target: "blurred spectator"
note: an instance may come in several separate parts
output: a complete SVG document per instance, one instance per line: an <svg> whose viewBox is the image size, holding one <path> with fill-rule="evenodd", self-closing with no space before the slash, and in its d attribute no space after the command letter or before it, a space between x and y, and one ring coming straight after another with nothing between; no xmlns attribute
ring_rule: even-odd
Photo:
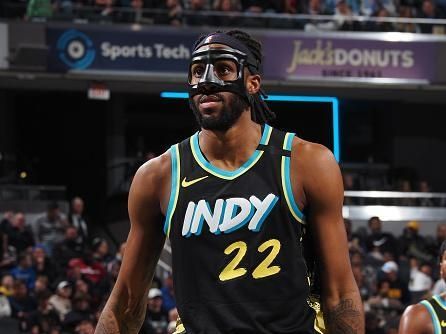
<svg viewBox="0 0 446 334"><path fill-rule="evenodd" d="M76 326L75 333L78 334L94 334L95 329L94 322L90 320L85 320Z"/></svg>
<svg viewBox="0 0 446 334"><path fill-rule="evenodd" d="M155 23L158 24L167 25L178 26L182 25L183 21L183 9L180 0L165 0L165 4L160 9L165 9L168 13L156 15L155 19Z"/></svg>
<svg viewBox="0 0 446 334"><path fill-rule="evenodd" d="M438 19L443 17L442 13L438 10L434 1L432 0L423 0L422 3L420 11L418 15L419 18L434 19ZM423 33L432 34L433 32L434 25L432 24L420 24L420 29L421 33Z"/></svg>
<svg viewBox="0 0 446 334"><path fill-rule="evenodd" d="M413 23L403 23L399 22L395 24L396 30L400 32L417 33L419 32L419 29L417 25ZM413 7L404 5L400 5L398 11L399 9L399 14L400 18L405 18L410 19L414 18L414 14L415 10ZM425 203L431 202L431 200L427 198L428 202ZM424 201L424 199L420 199L420 201Z"/></svg>
<svg viewBox="0 0 446 334"><path fill-rule="evenodd" d="M22 253L19 257L17 266L11 270L11 274L15 280L20 280L26 283L28 290L33 289L35 282L36 278L36 274L32 266L32 259L30 254L26 253Z"/></svg>
<svg viewBox="0 0 446 334"><path fill-rule="evenodd" d="M65 229L69 224L65 216L60 212L59 205L55 202L48 204L47 212L37 219L35 223L37 238L46 248L49 255L52 255L52 250L55 244L63 240L64 236Z"/></svg>
<svg viewBox="0 0 446 334"><path fill-rule="evenodd" d="M69 0L57 0L53 1L53 9L55 9L56 10L58 15L67 16L71 16L73 13L73 8L76 5L72 2L74 2L79 4L79 1L73 0L75 1Z"/></svg>
<svg viewBox="0 0 446 334"><path fill-rule="evenodd" d="M363 253L366 249L365 245L365 241L361 236L356 233L352 233L352 223L350 219L349 219L344 218L344 223L346 231L348 243L350 253L357 252Z"/></svg>
<svg viewBox="0 0 446 334"><path fill-rule="evenodd" d="M163 302L163 309L167 312L171 311L172 309L176 307L176 304L174 294L174 290L173 279L172 275L168 275L165 279L164 281L164 285L161 289Z"/></svg>
<svg viewBox="0 0 446 334"><path fill-rule="evenodd" d="M407 305L410 301L410 297L408 289L406 285L402 283L399 277L398 272L399 268L396 262L392 261L388 261L381 267L381 272L377 275L379 276L378 285L378 296L377 300L380 304L379 303L379 307L387 309L392 309L397 311L401 311L405 305ZM375 304L370 300L369 300L370 304Z"/></svg>
<svg viewBox="0 0 446 334"><path fill-rule="evenodd" d="M73 300L73 309L69 312L66 315L62 325L63 325L64 330L71 332L83 321L88 320L92 320L92 311L90 305L90 297L86 294L79 292L74 295Z"/></svg>
<svg viewBox="0 0 446 334"><path fill-rule="evenodd" d="M29 0L28 3L27 7L26 16L27 19L38 18L48 18L52 16L53 9L52 7L51 0Z"/></svg>
<svg viewBox="0 0 446 334"><path fill-rule="evenodd" d="M58 277L60 275L60 271L59 267L55 264L53 260L46 255L44 248L39 245L34 248L32 254L33 263L33 267L36 273L36 275L45 276L50 282L54 282Z"/></svg>
<svg viewBox="0 0 446 334"><path fill-rule="evenodd" d="M389 18L390 16L389 12L385 7L381 7L376 10L372 16L377 18L379 20L375 21L371 21L367 22L364 28L364 30L368 31L377 32L390 32L395 31L395 28L392 22L384 21L385 20L380 20L380 18ZM402 201L408 200L406 199L402 199ZM400 205L404 205L402 204L397 204Z"/></svg>
<svg viewBox="0 0 446 334"><path fill-rule="evenodd" d="M399 182L399 184L398 191L403 192L410 192L412 191L412 187L410 181L408 180L404 179ZM398 205L405 206L412 206L416 205L416 200L412 198L401 198L403 199L398 199L396 204Z"/></svg>
<svg viewBox="0 0 446 334"><path fill-rule="evenodd" d="M432 263L433 265L439 263L437 262L438 254L438 249L440 249L441 245L446 239L446 223L442 223L437 225L435 237L431 237L431 236L426 237L427 246L427 250L430 254L432 257ZM434 275L437 277L440 275ZM436 270L433 272L437 272Z"/></svg>
<svg viewBox="0 0 446 334"><path fill-rule="evenodd" d="M84 253L82 244L79 241L77 232L76 228L72 226L68 226L65 231L65 235L63 240L55 245L54 251L57 255L56 259L58 266L62 267L66 267L71 259L82 257Z"/></svg>
<svg viewBox="0 0 446 334"><path fill-rule="evenodd" d="M419 182L419 187L418 191L420 192L427 193L431 192L430 186L429 185L427 181L423 180ZM418 205L421 206L429 207L434 206L434 203L432 199L428 198L421 198L419 199L418 200Z"/></svg>
<svg viewBox="0 0 446 334"><path fill-rule="evenodd" d="M336 30L337 26L332 20L328 21L316 20L310 20L306 21L304 26L304 30L309 32L314 31L322 30L323 31L329 31ZM332 15L333 13L328 11L325 6L322 0L309 0L307 6L304 10L303 14L316 15Z"/></svg>
<svg viewBox="0 0 446 334"><path fill-rule="evenodd" d="M410 303L413 304L417 303L423 299L428 298L428 294L431 289L433 284L431 276L432 274L432 269L429 264L424 264L420 265L416 259L411 259L411 263L410 282L408 287L411 297Z"/></svg>
<svg viewBox="0 0 446 334"><path fill-rule="evenodd" d="M21 322L26 323L26 318L30 312L34 311L37 305L35 299L29 296L27 287L25 283L19 280L15 280L13 288L13 294L9 297L9 301L11 306L12 312L12 316L16 318Z"/></svg>
<svg viewBox="0 0 446 334"><path fill-rule="evenodd" d="M388 253L392 254L395 259L397 258L397 251L395 245L396 244L395 239L393 235L382 231L382 223L379 217L374 216L370 218L368 222L370 233L366 238L366 246L367 250L372 257L379 261L384 261L384 253L388 252Z"/></svg>
<svg viewBox="0 0 446 334"><path fill-rule="evenodd" d="M31 296L37 299L39 295L50 293L50 291L48 287L49 284L48 277L43 275L38 275L40 276L37 276L33 290L29 292L30 296Z"/></svg>
<svg viewBox="0 0 446 334"><path fill-rule="evenodd" d="M39 333L50 333L52 328L59 328L60 324L59 317L57 313L50 304L49 301L51 294L48 292L42 292L37 298L38 304L38 308L34 311L29 313L27 320L28 328L30 329L36 326L39 328Z"/></svg>
<svg viewBox="0 0 446 334"><path fill-rule="evenodd" d="M107 19L105 20L111 19L112 16L114 11L113 12L114 4L115 0L95 0L94 5L96 10L96 14L98 14L101 18L102 19Z"/></svg>
<svg viewBox="0 0 446 334"><path fill-rule="evenodd" d="M143 325L141 329L140 334L146 334L150 333L159 334L167 334L168 318L168 313L163 310L163 303L162 294L161 290L152 287L149 291L148 296L146 316Z"/></svg>
<svg viewBox="0 0 446 334"><path fill-rule="evenodd" d="M236 26L240 24L241 20L239 14L241 10L241 4L240 0L217 0L214 4L214 10L219 11L223 15L215 17L215 21L216 25L221 26Z"/></svg>
<svg viewBox="0 0 446 334"><path fill-rule="evenodd" d="M82 279L79 279L75 281L75 290L74 288L75 294L79 294L90 295L89 288L89 286L86 281Z"/></svg>
<svg viewBox="0 0 446 334"><path fill-rule="evenodd" d="M12 312L10 303L8 297L5 295L0 291L0 319L6 317L10 317Z"/></svg>
<svg viewBox="0 0 446 334"><path fill-rule="evenodd" d="M32 232L26 224L25 219L25 215L21 212L17 212L13 217L9 224L5 224L4 230L7 235L8 239L8 245L15 247L17 253L21 253L34 245L34 238Z"/></svg>
<svg viewBox="0 0 446 334"><path fill-rule="evenodd" d="M94 261L101 263L104 268L107 268L109 263L113 260L112 256L109 253L109 246L107 240L98 237L93 240L92 245L92 256Z"/></svg>
<svg viewBox="0 0 446 334"><path fill-rule="evenodd" d="M365 329L367 334L386 334L384 330L379 325L380 321L378 317L375 313L376 312L366 312L365 317Z"/></svg>
<svg viewBox="0 0 446 334"><path fill-rule="evenodd" d="M419 223L416 221L409 221L403 231L403 234L399 237L398 242L401 256L406 258L411 257L415 258L421 262L431 263L434 258L428 251L427 243L425 239L419 233Z"/></svg>
<svg viewBox="0 0 446 334"><path fill-rule="evenodd" d="M373 293L372 289L371 288L366 282L364 278L364 274L361 267L359 266L352 266L352 268L353 274L359 290L361 297L363 301L367 300Z"/></svg>
<svg viewBox="0 0 446 334"><path fill-rule="evenodd" d="M123 9L117 13L119 20L124 22L145 23L154 23L148 21L144 16L144 9L145 5L144 0L119 0L119 6Z"/></svg>
<svg viewBox="0 0 446 334"><path fill-rule="evenodd" d="M5 228L9 227L12 223L12 220L14 216L14 212L10 210L9 210L4 213L1 221L0 222L0 230L4 232L5 232Z"/></svg>
<svg viewBox="0 0 446 334"><path fill-rule="evenodd" d="M72 280L75 280L81 278L85 278L88 282L92 284L96 284L106 277L106 271L102 264L98 262L93 260L91 254L86 254L80 258L75 258L69 261L68 265L69 275Z"/></svg>
<svg viewBox="0 0 446 334"><path fill-rule="evenodd" d="M7 297L9 297L13 295L14 291L14 279L12 275L8 273L2 276L0 286L0 294L4 295Z"/></svg>
<svg viewBox="0 0 446 334"><path fill-rule="evenodd" d="M126 242L122 242L117 252L112 260L108 263L107 267L107 271L110 273L116 265L121 265L122 261L125 251L126 246Z"/></svg>
<svg viewBox="0 0 446 334"><path fill-rule="evenodd" d="M71 202L70 213L68 217L70 224L76 228L78 237L78 242L85 248L89 241L88 222L84 214L84 201L79 197L75 197Z"/></svg>
<svg viewBox="0 0 446 334"><path fill-rule="evenodd" d="M352 9L347 0L336 0L336 5L334 17L335 22L337 26L337 30L346 31L360 31L361 27L358 21L354 21L352 18L354 14Z"/></svg>
<svg viewBox="0 0 446 334"><path fill-rule="evenodd" d="M6 235L4 235L4 239L3 250L2 258L0 262L0 274L5 272L9 272L14 266L16 262L17 256L17 255L16 251L14 247L8 245L7 242L8 239Z"/></svg>
<svg viewBox="0 0 446 334"><path fill-rule="evenodd" d="M388 296L395 290L391 286L389 281L381 281L378 285L378 293L370 298L367 303L370 307L370 311L376 313L382 320L383 326L387 320L392 318L399 314L403 311L405 307L401 301L397 298Z"/></svg>
<svg viewBox="0 0 446 334"><path fill-rule="evenodd" d="M192 12L185 17L185 24L192 26L203 26L210 25L215 20L215 16L203 15L202 12L210 9L206 0L190 0L190 4L188 9Z"/></svg>
<svg viewBox="0 0 446 334"><path fill-rule="evenodd" d="M61 281L57 286L56 292L49 298L49 303L57 313L59 317L60 321L64 321L66 314L71 311L72 307L71 299L70 299L72 292L71 284L67 281Z"/></svg>

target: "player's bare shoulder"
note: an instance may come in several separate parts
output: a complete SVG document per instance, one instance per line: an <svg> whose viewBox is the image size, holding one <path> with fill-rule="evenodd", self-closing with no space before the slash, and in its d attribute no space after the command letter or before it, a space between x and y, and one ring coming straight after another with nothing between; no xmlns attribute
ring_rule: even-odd
<svg viewBox="0 0 446 334"><path fill-rule="evenodd" d="M136 192L153 197L154 196L158 199L162 212L164 208L163 204L169 196L171 165L171 155L169 150L164 153L146 162L139 167L134 177L130 191Z"/></svg>
<svg viewBox="0 0 446 334"><path fill-rule="evenodd" d="M308 141L298 137L295 137L293 141L292 150L292 159L297 162L301 165L305 166L310 165L308 166L316 167L321 165L332 164L337 164L333 154L328 148L320 144Z"/></svg>
<svg viewBox="0 0 446 334"><path fill-rule="evenodd" d="M421 304L415 304L406 308L401 318L399 328L399 334L433 334L434 330L432 322L431 317L426 307Z"/></svg>
<svg viewBox="0 0 446 334"><path fill-rule="evenodd" d="M341 177L339 166L332 152L326 147L322 145L304 140L298 137L295 137L293 142L291 159L293 172L298 175L297 180L299 184L299 178L302 186L308 190L311 186L315 191L320 191L323 189L316 189L325 187L329 183L336 183L336 188L338 188Z"/></svg>

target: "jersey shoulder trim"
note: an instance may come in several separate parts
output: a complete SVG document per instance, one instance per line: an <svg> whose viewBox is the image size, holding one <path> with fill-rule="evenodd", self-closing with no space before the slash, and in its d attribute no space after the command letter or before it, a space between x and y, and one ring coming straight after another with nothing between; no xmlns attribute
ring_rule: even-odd
<svg viewBox="0 0 446 334"><path fill-rule="evenodd" d="M434 295L432 298L442 309L446 311L446 302L442 297L441 299L440 295Z"/></svg>
<svg viewBox="0 0 446 334"><path fill-rule="evenodd" d="M305 224L305 218L303 214L298 207L295 201L292 188L290 173L291 157L289 156L282 156L281 167L281 179L283 192L289 209L293 217L300 223ZM285 135L282 149L291 152L292 144L295 134L290 132Z"/></svg>
<svg viewBox="0 0 446 334"><path fill-rule="evenodd" d="M441 329L440 322L436 313L433 307L429 301L425 300L424 300L420 302L420 304L426 307L431 317L434 329L434 334L441 334Z"/></svg>
<svg viewBox="0 0 446 334"><path fill-rule="evenodd" d="M206 159L202 153L199 146L199 138L198 132L190 137L190 145L193 156L195 160L202 169L215 176L227 180L232 180L245 173L254 166L264 153L262 150L256 149L249 159L241 166L237 170L231 171L224 170L214 166L208 161ZM273 129L270 125L265 124L260 142L261 145L268 145L271 134Z"/></svg>
<svg viewBox="0 0 446 334"><path fill-rule="evenodd" d="M171 146L170 150L171 160L171 188L169 201L164 224L164 232L167 237L170 233L171 222L176 206L178 200L180 180L180 156L178 144L174 144L176 145Z"/></svg>

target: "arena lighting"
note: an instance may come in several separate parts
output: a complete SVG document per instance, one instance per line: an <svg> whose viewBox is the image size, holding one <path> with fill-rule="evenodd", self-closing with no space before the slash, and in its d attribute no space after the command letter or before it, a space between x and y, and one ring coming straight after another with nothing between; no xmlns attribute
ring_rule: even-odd
<svg viewBox="0 0 446 334"><path fill-rule="evenodd" d="M331 103L332 107L332 111L333 141L333 153L335 157L338 162L340 161L340 140L339 117L339 105L337 97L310 96L286 95L268 95L267 101L288 102L316 102ZM161 92L160 96L163 98L180 99L186 99L190 96L185 92Z"/></svg>

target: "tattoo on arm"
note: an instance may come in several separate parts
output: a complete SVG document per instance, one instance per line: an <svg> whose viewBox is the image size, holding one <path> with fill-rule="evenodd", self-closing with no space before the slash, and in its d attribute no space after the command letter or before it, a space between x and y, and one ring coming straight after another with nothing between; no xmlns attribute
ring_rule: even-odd
<svg viewBox="0 0 446 334"><path fill-rule="evenodd" d="M358 308L354 303L353 299L342 299L338 305L331 309L327 311L326 316L327 324L330 334L362 334L360 331L362 327L361 324L362 323L361 312Z"/></svg>
<svg viewBox="0 0 446 334"><path fill-rule="evenodd" d="M97 324L95 334L134 334L138 333L145 317L146 305L144 298L139 298L135 300L132 306L120 304L114 300L114 296L111 296L111 300L109 300L109 305L106 305Z"/></svg>

